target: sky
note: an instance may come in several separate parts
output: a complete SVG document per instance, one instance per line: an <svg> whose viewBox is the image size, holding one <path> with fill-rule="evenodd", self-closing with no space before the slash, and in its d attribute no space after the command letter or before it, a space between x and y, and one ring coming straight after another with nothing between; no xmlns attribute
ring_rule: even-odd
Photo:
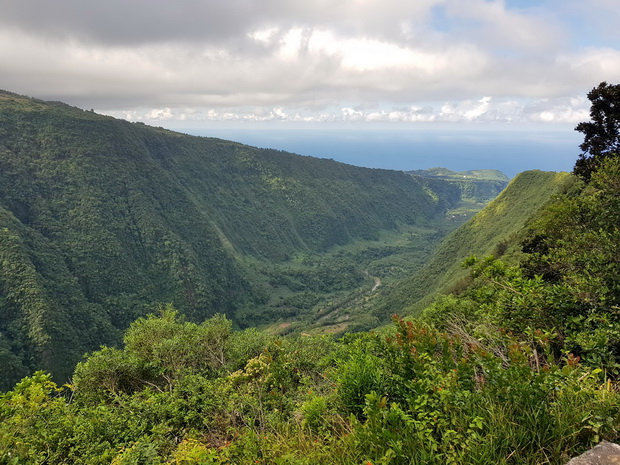
<svg viewBox="0 0 620 465"><path fill-rule="evenodd" d="M580 135L572 130L578 122L590 119L587 92L601 82L619 83L620 75L620 3L616 0L174 0L3 0L0 21L0 88L47 100L57 100L112 116L201 135L219 137L372 167L396 169L416 169L441 165L454 169L499 168L511 175L528 168L569 170L579 152Z"/></svg>

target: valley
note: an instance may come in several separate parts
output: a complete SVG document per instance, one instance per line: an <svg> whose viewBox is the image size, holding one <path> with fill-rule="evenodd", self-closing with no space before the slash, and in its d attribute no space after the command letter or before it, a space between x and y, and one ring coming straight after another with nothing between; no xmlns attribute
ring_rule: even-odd
<svg viewBox="0 0 620 465"><path fill-rule="evenodd" d="M363 168L210 138L198 138L107 117L64 105L0 91L0 390L0 464L67 464L350 465L359 464L561 464L603 440L620 441L619 341L620 264L618 257L620 210L620 161L614 151L599 151L602 136L613 142L619 138L591 122L578 126L587 136L573 174L526 170L509 181L500 172L484 170L457 173L441 168L407 173ZM617 98L619 88L602 83L591 95Z"/></svg>
<svg viewBox="0 0 620 465"><path fill-rule="evenodd" d="M122 333L132 321L171 303L193 322L221 313L229 317L239 328L264 327L272 331L337 333L367 330L387 322L397 308L374 310L383 289L368 295L379 278L384 286L417 272L439 241L501 191L508 179L499 175L437 177L435 172L408 173L364 168L268 149L260 149L224 140L191 136L107 117L56 102L46 102L6 92L0 94L0 214L2 225L0 256L4 265L0 273L2 351L8 373L3 385L7 387L32 370L42 367L65 379L83 354L103 345L118 345Z"/></svg>

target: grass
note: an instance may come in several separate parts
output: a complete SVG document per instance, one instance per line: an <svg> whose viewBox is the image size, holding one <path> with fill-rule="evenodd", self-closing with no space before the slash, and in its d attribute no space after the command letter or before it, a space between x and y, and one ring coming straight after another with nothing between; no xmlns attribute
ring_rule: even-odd
<svg viewBox="0 0 620 465"><path fill-rule="evenodd" d="M391 314L373 315L369 308L373 306L374 296L384 286L402 279L420 270L439 240L464 220L447 215L434 223L417 225L401 225L397 230L381 232L377 240L360 240L341 246L335 246L325 253L297 253L289 260L277 263L266 263L257 259L246 259L244 263L253 282L259 282L267 297L264 302L251 308L244 318L255 320L262 314L267 315L282 314L281 318L267 322L260 326L272 333L302 332L307 333L341 333L352 330L367 330L386 322ZM339 288L343 281L350 281L352 285Z"/></svg>
<svg viewBox="0 0 620 465"><path fill-rule="evenodd" d="M424 266L412 275L385 287L378 305L382 308L391 309L393 313L406 314L415 314L430 303L436 294L450 292L469 272L461 267L462 261L470 255L485 256L491 254L498 256L508 253L518 253L519 241L517 235L540 208L551 200L554 195L564 192L575 182L575 178L567 173L544 172L535 170L522 173L512 180L507 188L499 196L444 239Z"/></svg>

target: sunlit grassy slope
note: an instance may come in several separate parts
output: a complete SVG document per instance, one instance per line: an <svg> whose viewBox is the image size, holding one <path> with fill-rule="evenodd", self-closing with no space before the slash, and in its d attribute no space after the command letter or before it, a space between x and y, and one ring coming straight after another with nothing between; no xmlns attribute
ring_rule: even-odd
<svg viewBox="0 0 620 465"><path fill-rule="evenodd" d="M470 255L483 256L493 254L497 256L507 253L517 253L519 248L518 234L541 207L550 201L553 196L566 191L577 181L570 173L543 172L535 170L521 173L513 179L504 191L471 219L443 240L425 266L417 273L386 288L376 304L380 310L376 310L384 313L391 309L396 313L414 314L427 305L438 292L448 292L457 288L460 280L465 279L469 272L461 266L462 261Z"/></svg>

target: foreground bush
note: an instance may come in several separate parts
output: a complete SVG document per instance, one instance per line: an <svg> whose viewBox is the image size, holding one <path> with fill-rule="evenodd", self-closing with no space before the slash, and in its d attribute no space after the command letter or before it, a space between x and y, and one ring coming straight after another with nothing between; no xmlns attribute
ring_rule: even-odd
<svg viewBox="0 0 620 465"><path fill-rule="evenodd" d="M324 337L300 337L271 341L257 338L253 332L235 333L219 316L200 325L179 321L174 313L167 312L138 321L130 328L125 349L104 349L90 356L77 370L74 385L57 386L48 375L38 373L20 382L14 389L0 397L0 463L17 464L110 464L166 463L181 464L378 464L561 463L603 439L616 440L620 402L614 382L604 380L602 371L582 366L574 356L559 363L535 354L530 346L506 336L493 348L476 339L446 334L427 324L407 322L397 318L388 337L364 333L337 341ZM224 349L214 352L208 341L220 341ZM206 338L197 346L191 341Z"/></svg>

